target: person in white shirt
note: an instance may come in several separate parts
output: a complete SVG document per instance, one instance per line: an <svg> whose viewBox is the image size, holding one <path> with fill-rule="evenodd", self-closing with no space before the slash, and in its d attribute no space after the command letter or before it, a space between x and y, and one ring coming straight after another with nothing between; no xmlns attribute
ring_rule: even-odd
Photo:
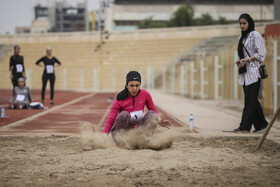
<svg viewBox="0 0 280 187"><path fill-rule="evenodd" d="M238 48L238 53L239 59L235 62L239 69L239 84L243 86L244 95L245 95L244 103L244 107L241 121L240 126L233 131L238 132L250 132L253 124L255 129L254 132L261 131L266 128L268 124L263 113L262 107L258 100L258 96L260 88L261 81L261 77L259 72L259 68L265 59L266 55L266 50L263 38L259 32L255 31L255 25L252 17L248 14L245 13L240 15L239 20L242 35L239 39Z"/></svg>

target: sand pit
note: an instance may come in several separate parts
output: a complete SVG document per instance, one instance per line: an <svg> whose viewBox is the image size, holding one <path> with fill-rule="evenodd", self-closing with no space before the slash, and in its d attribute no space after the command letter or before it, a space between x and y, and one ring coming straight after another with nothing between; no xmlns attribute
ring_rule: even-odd
<svg viewBox="0 0 280 187"><path fill-rule="evenodd" d="M255 150L256 143L258 139L254 137L247 138L237 137L204 138L202 137L187 137L174 141L172 147L158 151L148 149L136 150L121 149L116 147L110 147L106 149L96 149L84 152L79 137L1 137L0 139L0 186L217 186L279 186L280 182L280 147L266 140L260 152Z"/></svg>

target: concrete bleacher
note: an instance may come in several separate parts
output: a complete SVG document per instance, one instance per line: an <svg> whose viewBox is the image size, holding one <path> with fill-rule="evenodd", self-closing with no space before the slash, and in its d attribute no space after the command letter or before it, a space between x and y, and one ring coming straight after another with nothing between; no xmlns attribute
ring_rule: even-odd
<svg viewBox="0 0 280 187"><path fill-rule="evenodd" d="M237 82L237 75L234 64L234 56L233 54L236 49L236 44L238 40L238 35L229 35L227 36L218 36L206 39L201 41L191 48L184 51L171 60L167 67L165 72L158 77L157 76L157 81L161 80L157 87L161 87L169 92L184 95L192 98L207 99L231 99L241 97L241 90L233 84ZM237 88L237 92L233 90Z"/></svg>
<svg viewBox="0 0 280 187"><path fill-rule="evenodd" d="M165 65L169 63L171 59L183 50L191 47L197 43L201 39L191 39L187 38L185 39L180 38L178 39L156 39L131 41L126 45L119 51L112 54L110 52L105 56L104 60L104 64L110 67L118 65L122 68L115 68L117 71L116 78L120 77L117 82L121 84L112 87L116 88L122 88L124 85L124 77L128 70L134 69L140 71L147 79L147 68L149 68L156 74L160 67ZM110 81L106 81L108 83L104 83L104 87L110 87ZM147 81L143 81L143 86L148 87ZM113 72L108 69L104 72ZM107 76L110 77L110 75Z"/></svg>
<svg viewBox="0 0 280 187"><path fill-rule="evenodd" d="M185 62L189 62L197 60L199 58L218 54L221 51L223 51L230 47L234 46L238 40L238 35L230 35L228 36L220 36L207 39L204 40L200 42L191 48L190 48L185 51L184 51L179 55L177 55L177 58L173 59L173 63L177 63L176 64Z"/></svg>
<svg viewBox="0 0 280 187"><path fill-rule="evenodd" d="M169 64L172 59L187 50L195 46L203 40L223 35L227 36L237 34L240 32L238 25L228 25L226 26L212 26L190 27L159 29L152 29L124 32L112 32L109 39L104 42L102 53L95 48L99 43L100 36L98 32L64 33L28 34L6 36L0 36L0 43L7 45L13 45L17 44L21 46L21 53L24 57L27 77L27 85L34 89L41 89L41 84L42 68L35 66L35 61L45 55L45 50L47 46L53 47L53 55L62 62L62 66L55 69L56 73L56 89L69 90L96 90L100 89L107 90L118 90L124 88L125 76L129 70L136 70L141 72L143 77L143 88L153 88L155 83L156 76L162 72L162 68ZM8 69L9 57L13 54L13 50L9 50L0 61L0 88L11 88L11 84L8 79L9 75ZM265 24L261 24L256 26L263 30ZM102 79L100 86L100 75Z"/></svg>

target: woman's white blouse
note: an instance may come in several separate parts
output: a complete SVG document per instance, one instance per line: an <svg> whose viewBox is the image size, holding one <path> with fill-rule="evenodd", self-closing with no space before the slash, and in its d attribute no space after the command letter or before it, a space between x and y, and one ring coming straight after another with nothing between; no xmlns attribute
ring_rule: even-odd
<svg viewBox="0 0 280 187"><path fill-rule="evenodd" d="M239 84L242 85L246 84L246 86L254 83L257 82L260 77L259 68L261 64L265 59L266 55L266 50L264 41L260 33L256 31L252 31L247 38L243 40L243 43L247 50L251 56L249 56L244 48L243 47L244 58L248 58L252 56L256 58L254 61L248 62L247 63L246 67L247 71L246 73L240 74L239 80Z"/></svg>

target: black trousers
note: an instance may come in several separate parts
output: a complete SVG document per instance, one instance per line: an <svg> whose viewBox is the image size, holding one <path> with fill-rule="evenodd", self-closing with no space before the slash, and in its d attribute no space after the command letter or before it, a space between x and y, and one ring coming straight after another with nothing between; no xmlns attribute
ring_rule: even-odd
<svg viewBox="0 0 280 187"><path fill-rule="evenodd" d="M250 131L253 123L255 130L259 130L266 127L268 124L263 113L263 110L261 105L258 100L258 96L260 88L261 80L260 78L257 82L247 86L243 85L244 96L245 94L244 107L241 121L239 129L240 128L242 130L246 130Z"/></svg>
<svg viewBox="0 0 280 187"><path fill-rule="evenodd" d="M16 77L14 75L12 81L13 87L14 89L17 85L18 87L18 78L20 77Z"/></svg>
<svg viewBox="0 0 280 187"><path fill-rule="evenodd" d="M49 75L45 73L44 73L42 77L42 84L41 97L43 101L45 97L45 91L48 79L50 82L50 90L51 94L50 95L50 99L53 100L54 95L54 91L55 75L53 74L49 74Z"/></svg>

